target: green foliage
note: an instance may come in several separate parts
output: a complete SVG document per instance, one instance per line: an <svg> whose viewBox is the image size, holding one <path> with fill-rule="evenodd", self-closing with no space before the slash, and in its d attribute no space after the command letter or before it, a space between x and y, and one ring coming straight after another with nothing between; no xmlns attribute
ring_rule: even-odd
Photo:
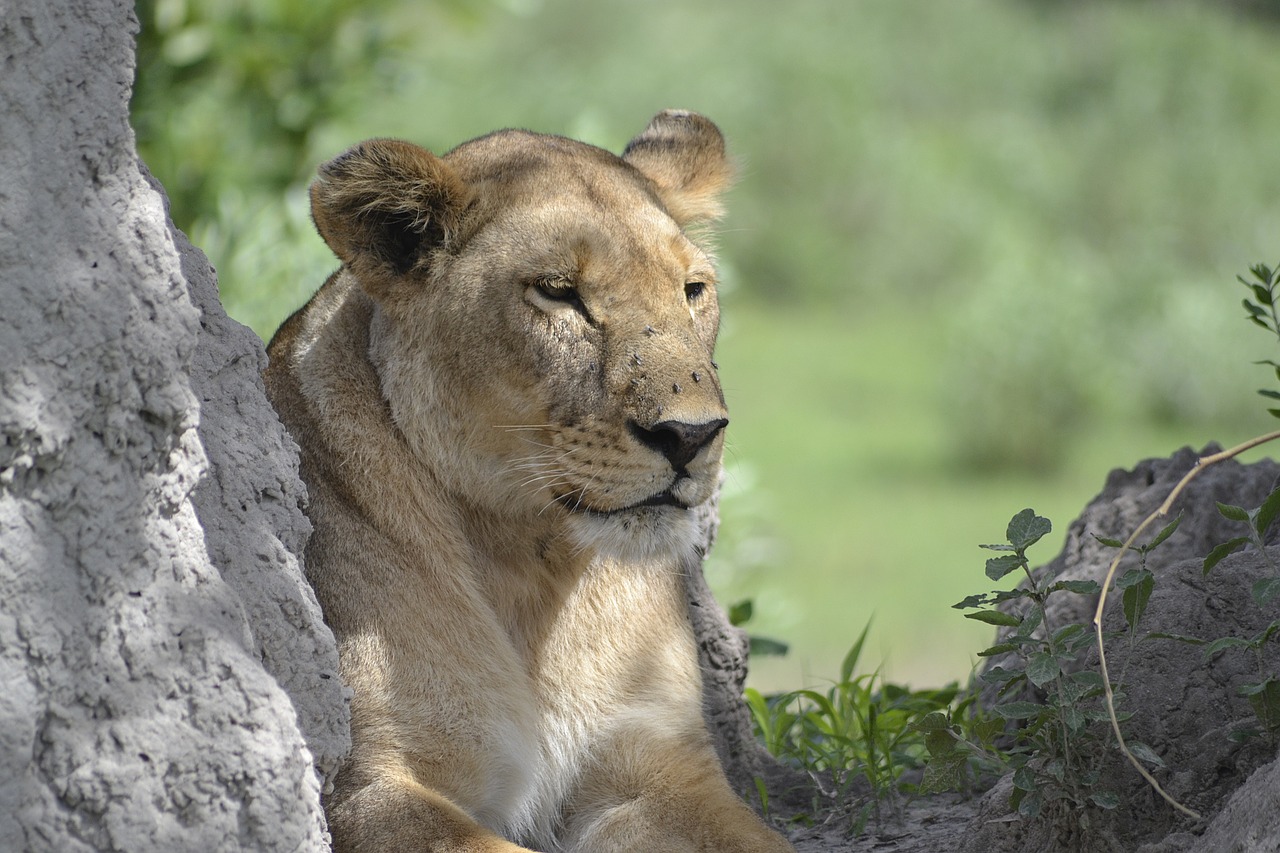
<svg viewBox="0 0 1280 853"><path fill-rule="evenodd" d="M994 581L1021 568L1026 580L1014 589L969 596L955 606L960 609L979 609L965 616L1003 627L997 643L978 654L1001 661L982 672L978 678L996 692L997 700L988 708L993 717L1007 722L1012 727L973 726L969 737L935 724L935 731L948 732L956 744L948 748L939 739L934 761L943 761L938 780L951 781L962 757L985 760L1013 774L1012 806L1023 818L1035 818L1047 809L1057 814L1069 814L1083 828L1088 828L1090 808L1114 809L1120 800L1097 772L1107 736L1103 678L1095 671L1074 669L1083 652L1095 643L1095 634L1083 624L1050 625L1047 606L1051 598L1062 594L1096 596L1102 589L1094 580L1052 581L1031 570L1026 551L1051 531L1051 523L1028 508L1013 517L1006 532L1007 543L981 546L1003 554L987 561L986 575ZM1179 516L1148 543L1137 547L1142 564L1119 578L1115 588L1123 590L1125 615L1132 638L1154 588L1154 576L1146 567L1146 555L1168 539L1180 523ZM1140 759L1157 766L1161 760L1148 746L1138 743L1130 748ZM1099 539L1106 546L1121 547L1119 540Z"/></svg>
<svg viewBox="0 0 1280 853"><path fill-rule="evenodd" d="M893 802L901 791L916 789L902 780L906 771L924 769L937 734L926 721L938 715L950 725L951 711L961 697L956 683L939 690L916 691L883 681L877 673L856 673L870 626L866 626L845 657L838 680L824 692L804 689L767 697L749 687L744 695L753 719L757 736L770 752L811 775L825 801L814 803L814 813L840 807L850 815L850 830L857 833L870 815L880 816L882 803ZM865 783L871 799L860 806L851 802L860 780ZM926 778L928 785L938 785L942 772L942 765Z"/></svg>
<svg viewBox="0 0 1280 853"><path fill-rule="evenodd" d="M1272 570L1273 576L1256 581L1251 590L1255 603L1261 606L1265 604L1280 591L1280 570L1272 560L1265 548L1265 537L1280 510L1280 488L1276 488L1258 508L1250 509L1218 502L1217 506L1220 514L1226 519L1246 523L1247 535L1235 537L1214 547L1206 557L1203 564L1203 571L1207 575L1223 558L1249 544L1254 545Z"/></svg>
<svg viewBox="0 0 1280 853"><path fill-rule="evenodd" d="M749 653L754 658L773 656L785 656L790 649L786 643L773 639L748 633ZM754 602L750 599L745 599L729 607L727 615L730 624L736 627L741 627L750 621L754 613Z"/></svg>
<svg viewBox="0 0 1280 853"><path fill-rule="evenodd" d="M1206 660L1229 649L1252 652L1261 680L1241 686L1240 692L1249 702L1260 728L1237 728L1232 735L1239 739L1261 735L1273 741L1280 732L1280 679L1268 669L1263 656L1263 647L1280 633L1280 620L1275 620L1251 638L1223 637L1203 643ZM1258 507L1248 508L1217 502L1218 511L1225 518L1246 525L1246 534L1231 539L1213 548L1204 560L1203 571L1206 576L1228 555L1247 545L1253 545L1271 570L1271 576L1259 579L1251 587L1251 596L1256 607L1264 607L1280 593L1280 571L1265 547L1267 534L1280 512L1280 487L1270 493ZM1274 306L1274 292L1278 283L1277 274L1260 263L1251 269L1258 282L1249 285L1259 304L1267 306L1266 310L1246 298L1244 302L1250 320L1280 337L1280 325L1277 321ZM1259 393L1274 398L1280 396L1264 390ZM1196 642L1192 638L1176 637L1181 640ZM1280 379L1280 366L1276 373Z"/></svg>
<svg viewBox="0 0 1280 853"><path fill-rule="evenodd" d="M357 7L338 0L139 0L138 76L133 105L133 122L144 159L163 181L172 202L175 222L186 231L201 217L217 216L221 194L237 191L281 195L289 184L307 179L314 167L309 140L343 110L343 100L358 96L358 90L384 88L391 83L377 60L406 39L391 28L387 14L392 0L374 0Z"/></svg>
<svg viewBox="0 0 1280 853"><path fill-rule="evenodd" d="M1277 313L1276 301L1280 296L1276 291L1280 284L1280 268L1272 268L1260 263L1250 268L1251 280L1237 275L1237 280L1248 289L1252 298L1246 297L1241 301L1250 321L1280 338L1280 317ZM1280 391L1272 389L1259 389L1258 394L1271 400L1280 400ZM1275 372L1276 379L1280 381L1280 364L1273 360L1266 360L1258 363L1270 366ZM1269 408L1268 410L1274 417L1280 417L1280 408Z"/></svg>

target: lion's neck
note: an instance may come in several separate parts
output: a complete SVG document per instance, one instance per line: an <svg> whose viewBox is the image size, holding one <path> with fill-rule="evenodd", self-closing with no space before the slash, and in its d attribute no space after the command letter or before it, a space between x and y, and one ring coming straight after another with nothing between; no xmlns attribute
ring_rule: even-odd
<svg viewBox="0 0 1280 853"><path fill-rule="evenodd" d="M539 648L558 618L565 603L590 567L595 555L569 539L563 526L554 519L504 516L469 506L469 511L462 514L463 535L471 552L470 567L485 590L487 599L519 651L530 661L538 655Z"/></svg>

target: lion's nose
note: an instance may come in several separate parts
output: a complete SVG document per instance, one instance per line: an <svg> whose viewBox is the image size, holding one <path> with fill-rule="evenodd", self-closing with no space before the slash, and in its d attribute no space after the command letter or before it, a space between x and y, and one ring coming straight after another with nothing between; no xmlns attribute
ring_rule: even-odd
<svg viewBox="0 0 1280 853"><path fill-rule="evenodd" d="M646 427L632 421L629 425L631 433L639 442L663 455L670 463L675 471L680 472L694 459L703 448L711 442L728 423L727 418L719 418L703 423L695 424L672 420L663 421Z"/></svg>

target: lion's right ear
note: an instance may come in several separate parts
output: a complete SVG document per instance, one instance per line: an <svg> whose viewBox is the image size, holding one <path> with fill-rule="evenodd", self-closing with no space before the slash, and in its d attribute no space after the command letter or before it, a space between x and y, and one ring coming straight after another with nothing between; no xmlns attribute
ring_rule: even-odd
<svg viewBox="0 0 1280 853"><path fill-rule="evenodd" d="M420 147L400 140L376 139L361 143L320 167L318 177L310 189L312 217L320 234L341 261L355 273L366 289L376 296L393 281L423 262L432 250L448 242L457 229L471 193L466 185L442 160Z"/></svg>

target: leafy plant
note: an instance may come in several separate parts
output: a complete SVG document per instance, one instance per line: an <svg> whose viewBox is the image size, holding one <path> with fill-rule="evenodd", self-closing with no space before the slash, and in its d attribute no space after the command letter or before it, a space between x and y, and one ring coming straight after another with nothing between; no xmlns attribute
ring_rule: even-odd
<svg viewBox="0 0 1280 853"><path fill-rule="evenodd" d="M805 772L814 780L821 801L814 802L814 813L829 811L834 805L848 815L850 832L859 832L870 817L880 818L882 803L895 802L898 794L915 790L903 777L910 771L924 769L929 752L926 742L929 733L917 723L932 714L947 714L962 692L956 683L938 690L917 691L883 681L878 672L856 673L869 628L868 623L843 660L839 679L824 692L807 688L767 697L748 687L745 696L759 738L771 753ZM870 795L861 804L852 804L861 789Z"/></svg>
<svg viewBox="0 0 1280 853"><path fill-rule="evenodd" d="M1115 582L1115 589L1122 591L1122 610L1128 629L1131 650L1139 639L1136 628L1146 610L1150 598L1155 586L1155 575L1148 569L1147 562L1148 555L1171 536L1179 526L1183 517L1181 513L1168 524L1150 541L1144 544L1128 545L1117 539L1095 535L1095 539L1104 546L1121 550L1122 556L1125 549L1135 551L1139 557L1139 566L1120 575Z"/></svg>
<svg viewBox="0 0 1280 853"><path fill-rule="evenodd" d="M1100 699L1106 693L1102 675L1092 670L1072 671L1073 665L1096 639L1083 623L1052 625L1048 615L1049 599L1062 594L1098 595L1102 587L1093 580L1050 580L1031 569L1026 551L1052 530L1051 522L1027 508L1013 517L1006 528L1006 543L981 546L1001 554L986 561L986 576L995 581L1021 569L1027 579L1017 587L968 597L954 606L975 611L965 616L999 627L1003 632L996 644L978 654L1001 658L981 674L980 680L996 688L998 700L989 711L1012 726L1010 733L998 732L990 726L975 728L976 742L949 732L958 745L949 749L937 734L941 729L934 723L935 760L944 762L935 776L942 782L952 780L959 765L958 753L998 761L1013 773L1012 805L1022 817L1034 818L1047 808L1073 812L1083 829L1088 827L1088 807L1115 808L1120 798L1100 779L1097 767L1104 743L1095 726L1108 718ZM1154 579L1145 565L1146 554L1169 538L1179 524L1176 519L1140 550L1142 566L1126 574L1116 586L1124 590L1126 619L1131 632L1136 628L1154 587ZM1143 744L1130 744L1149 763L1160 764L1159 756ZM1119 548L1123 543L1102 539L1103 543ZM1001 733L1009 743L999 746Z"/></svg>
<svg viewBox="0 0 1280 853"><path fill-rule="evenodd" d="M1245 297L1242 301L1248 317L1252 322L1280 338L1280 317L1277 313L1277 289L1280 285L1280 267L1272 268L1260 262L1249 268L1252 280L1237 275L1237 280L1248 289L1253 298ZM1280 379L1280 366L1270 359L1259 363L1272 366L1276 371L1277 379ZM1280 399L1280 393L1263 390L1258 393L1273 399ZM1280 418L1280 410L1271 410L1272 414Z"/></svg>
<svg viewBox="0 0 1280 853"><path fill-rule="evenodd" d="M1253 652L1261 680L1241 686L1240 693L1247 698L1261 728L1242 727L1232 733L1237 740L1263 735L1273 740L1280 729L1280 678L1268 670L1263 657L1263 647L1280 633L1280 620L1275 620L1255 635L1247 638L1226 636L1207 642L1202 641L1206 660L1231 648ZM1280 592L1280 571L1265 548L1265 537L1280 511L1280 487L1270 493L1259 507L1251 509L1219 502L1217 508L1222 517L1247 524L1247 535L1233 538L1215 547L1204 560L1203 570L1206 577L1227 555L1252 543L1271 570L1271 576L1256 581L1251 588L1251 597L1258 607L1264 606ZM1275 278L1264 266L1253 268L1260 279L1265 272L1270 287L1274 287ZM1195 638L1172 636L1172 639L1195 642Z"/></svg>
<svg viewBox="0 0 1280 853"><path fill-rule="evenodd" d="M1204 575L1208 574L1225 557L1248 544L1253 544L1272 571L1272 577L1261 579L1252 586L1251 593L1255 603L1260 606L1266 603L1280 591L1280 571L1265 549L1265 537L1280 511L1280 489L1275 489L1258 508L1249 509L1220 502L1217 503L1218 511L1224 518L1248 524L1246 535L1235 537L1213 548L1204 560Z"/></svg>
<svg viewBox="0 0 1280 853"><path fill-rule="evenodd" d="M748 633L749 649L750 655L755 657L774 656L785 656L789 650L789 646L781 641ZM730 624L736 627L741 627L747 624L752 618L754 614L754 601L750 599L744 599L731 606L727 613Z"/></svg>

